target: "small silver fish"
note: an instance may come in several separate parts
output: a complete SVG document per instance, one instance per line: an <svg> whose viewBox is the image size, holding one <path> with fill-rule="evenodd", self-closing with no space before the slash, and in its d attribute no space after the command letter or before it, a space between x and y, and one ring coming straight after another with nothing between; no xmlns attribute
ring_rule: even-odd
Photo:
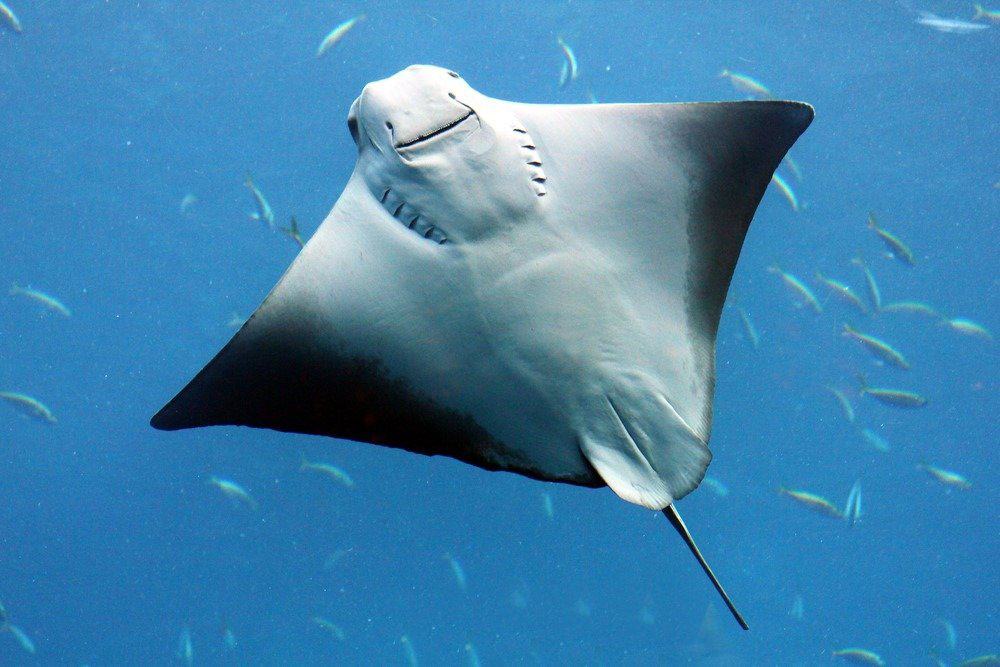
<svg viewBox="0 0 1000 667"><path fill-rule="evenodd" d="M443 558L448 562L458 586L461 590L465 591L467 587L467 582L464 570L460 563L450 553L445 553Z"/></svg>
<svg viewBox="0 0 1000 667"><path fill-rule="evenodd" d="M320 57L339 42L356 24L364 19L366 15L362 14L346 20L339 24L324 37L317 50L316 57Z"/></svg>
<svg viewBox="0 0 1000 667"><path fill-rule="evenodd" d="M937 623L941 624L945 632L946 645L949 650L955 650L957 646L957 632L953 624L949 621L947 619L939 618Z"/></svg>
<svg viewBox="0 0 1000 667"><path fill-rule="evenodd" d="M882 312L923 315L933 319L937 319L942 316L932 307L928 304L922 302L910 301L903 301L886 304L882 307Z"/></svg>
<svg viewBox="0 0 1000 667"><path fill-rule="evenodd" d="M864 440L871 446L878 451L884 453L889 452L891 448L888 442L880 435L871 429L867 428L861 429L861 434Z"/></svg>
<svg viewBox="0 0 1000 667"><path fill-rule="evenodd" d="M187 193L182 199L179 208L181 215L187 215L190 209L197 201L197 197L191 193Z"/></svg>
<svg viewBox="0 0 1000 667"><path fill-rule="evenodd" d="M413 645L409 637L405 634L400 637L400 642L403 647L405 656L409 667L419 667L419 662Z"/></svg>
<svg viewBox="0 0 1000 667"><path fill-rule="evenodd" d="M841 281L832 278L828 278L817 271L815 275L818 280L823 283L832 294L858 310L862 313L867 315L870 311L853 290L851 287Z"/></svg>
<svg viewBox="0 0 1000 667"><path fill-rule="evenodd" d="M704 486L720 497L727 497L730 492L727 486L720 480L711 476L706 476L702 481L702 486Z"/></svg>
<svg viewBox="0 0 1000 667"><path fill-rule="evenodd" d="M749 315L746 310L739 306L736 306L745 332L747 336L754 348L759 348L760 336Z"/></svg>
<svg viewBox="0 0 1000 667"><path fill-rule="evenodd" d="M18 392L0 391L0 399L9 403L26 415L51 424L58 422L53 413L45 404L31 396Z"/></svg>
<svg viewBox="0 0 1000 667"><path fill-rule="evenodd" d="M907 370L910 369L910 364L902 354L889 344L873 336L861 332L853 328L847 324L843 324L843 335L858 342L873 355L878 358L892 364L901 369Z"/></svg>
<svg viewBox="0 0 1000 667"><path fill-rule="evenodd" d="M772 181L779 190L791 207L793 211L797 212L800 210L800 206L798 198L792 187L777 171L772 176Z"/></svg>
<svg viewBox="0 0 1000 667"><path fill-rule="evenodd" d="M7 623L0 628L0 631L6 630L15 638L25 652L32 654L36 654L36 646L29 636L18 626L10 623Z"/></svg>
<svg viewBox="0 0 1000 667"><path fill-rule="evenodd" d="M568 82L576 80L578 76L578 62L573 50L561 37L557 37L557 43L563 54L565 59L564 64L566 68L565 75L560 76L560 87L562 87Z"/></svg>
<svg viewBox="0 0 1000 667"><path fill-rule="evenodd" d="M989 341L993 341L993 334L984 326L966 318L952 318L945 323L953 330L971 336L979 337Z"/></svg>
<svg viewBox="0 0 1000 667"><path fill-rule="evenodd" d="M3 2L0 2L0 14L15 33L20 33L24 30L21 23L11 8Z"/></svg>
<svg viewBox="0 0 1000 667"><path fill-rule="evenodd" d="M285 228L279 228L279 230L286 236L295 242L300 248L304 248L305 243L299 229L296 217L292 216L290 220L289 227Z"/></svg>
<svg viewBox="0 0 1000 667"><path fill-rule="evenodd" d="M60 300L44 292L28 287L20 288L17 284L13 284L10 290L10 294L16 296L23 296L40 304L47 309L64 317L71 317L72 313Z"/></svg>
<svg viewBox="0 0 1000 667"><path fill-rule="evenodd" d="M250 190L255 202L257 211L250 217L265 223L269 228L273 229L275 225L275 216L273 210L266 198L248 173L243 184Z"/></svg>
<svg viewBox="0 0 1000 667"><path fill-rule="evenodd" d="M778 275L786 285L801 297L805 304L811 308L817 313L822 313L823 309L812 290L796 276L782 270L776 265L769 266L767 271Z"/></svg>
<svg viewBox="0 0 1000 667"><path fill-rule="evenodd" d="M786 165L797 181L802 182L803 176L801 169L795 160L791 157L790 153L787 153L783 159L783 163Z"/></svg>
<svg viewBox="0 0 1000 667"><path fill-rule="evenodd" d="M194 657L193 640L189 628L183 628L179 639L177 657L190 667L193 663Z"/></svg>
<svg viewBox="0 0 1000 667"><path fill-rule="evenodd" d="M861 502L862 504L860 480L857 480L851 488L848 497L843 515L845 519L851 526L855 526L860 520L862 515Z"/></svg>
<svg viewBox="0 0 1000 667"><path fill-rule="evenodd" d="M773 95L769 89L765 85L748 75L724 69L720 73L719 77L728 79L735 89L748 95L753 98L765 100L769 99L773 99Z"/></svg>
<svg viewBox="0 0 1000 667"><path fill-rule="evenodd" d="M481 663L476 650L474 646L471 642L467 642L464 647L467 660L468 667L481 667Z"/></svg>
<svg viewBox="0 0 1000 667"><path fill-rule="evenodd" d="M233 500L244 504L255 510L259 507L256 502L245 488L231 480L213 476L209 478L209 483L219 489L224 495Z"/></svg>
<svg viewBox="0 0 1000 667"><path fill-rule="evenodd" d="M850 401L844 392L836 388L830 387L825 387L836 399L841 409L842 413L847 421L853 423L855 419L855 411Z"/></svg>
<svg viewBox="0 0 1000 667"><path fill-rule="evenodd" d="M340 626L325 618L320 616L314 616L311 620L316 625L331 634L331 636L340 641L345 641L346 637L346 633Z"/></svg>
<svg viewBox="0 0 1000 667"><path fill-rule="evenodd" d="M963 490L971 489L972 483L959 473L927 464L921 464L917 467L924 471L937 481L947 486Z"/></svg>
<svg viewBox="0 0 1000 667"><path fill-rule="evenodd" d="M333 480L347 488L353 488L355 483L348 473L342 469L332 464L317 462L310 462L303 456L301 456L300 471L309 471L319 473Z"/></svg>
<svg viewBox="0 0 1000 667"><path fill-rule="evenodd" d="M946 19L929 12L922 11L916 21L919 24L933 29L943 33L956 34L966 34L979 32L988 28L988 24L974 23L959 19Z"/></svg>
<svg viewBox="0 0 1000 667"><path fill-rule="evenodd" d="M917 408L925 406L928 400L916 392L886 388L872 387L868 385L866 380L863 375L858 375L861 386L859 391L863 395L867 395L887 405L903 408Z"/></svg>
<svg viewBox="0 0 1000 667"><path fill-rule="evenodd" d="M905 264L912 267L916 265L915 257L911 250L898 236L879 226L873 213L869 213L867 226L876 233L882 240L893 256Z"/></svg>
<svg viewBox="0 0 1000 667"><path fill-rule="evenodd" d="M833 651L831 656L853 664L881 667L885 666L885 661L877 654L867 649L859 648L846 648Z"/></svg>
<svg viewBox="0 0 1000 667"><path fill-rule="evenodd" d="M543 492L542 495L543 510L546 517L550 520L554 520L554 506L552 497L548 492Z"/></svg>
<svg viewBox="0 0 1000 667"><path fill-rule="evenodd" d="M865 277L873 311L878 312L881 310L882 304L881 292L873 274L864 261L859 256L851 260L851 262L862 269Z"/></svg>
<svg viewBox="0 0 1000 667"><path fill-rule="evenodd" d="M804 613L804 601L801 595L796 594L793 603L788 615L797 620L802 620Z"/></svg>

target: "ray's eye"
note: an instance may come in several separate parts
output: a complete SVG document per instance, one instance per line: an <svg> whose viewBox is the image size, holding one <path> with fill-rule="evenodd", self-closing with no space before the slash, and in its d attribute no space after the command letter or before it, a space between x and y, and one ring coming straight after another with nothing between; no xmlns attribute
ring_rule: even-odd
<svg viewBox="0 0 1000 667"><path fill-rule="evenodd" d="M357 118L353 114L348 117L347 122L350 134L357 145L359 142L359 134Z"/></svg>
<svg viewBox="0 0 1000 667"><path fill-rule="evenodd" d="M449 92L448 95L451 99L455 100L456 99L456 95L453 93Z"/></svg>
<svg viewBox="0 0 1000 667"><path fill-rule="evenodd" d="M387 121L385 123L386 128L390 130L390 131L393 130L393 126L391 122Z"/></svg>
<svg viewBox="0 0 1000 667"><path fill-rule="evenodd" d="M450 76L453 78L460 78L458 74L452 71L449 71L448 74Z"/></svg>

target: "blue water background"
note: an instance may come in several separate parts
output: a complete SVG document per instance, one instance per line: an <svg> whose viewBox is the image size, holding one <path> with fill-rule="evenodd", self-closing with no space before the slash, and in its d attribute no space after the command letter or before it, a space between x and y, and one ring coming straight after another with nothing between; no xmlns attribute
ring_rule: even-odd
<svg viewBox="0 0 1000 667"><path fill-rule="evenodd" d="M867 646L894 664L920 664L934 646L949 660L998 650L997 346L916 317L883 315L868 320L825 296L822 316L801 307L767 267L775 262L813 284L816 270L865 288L852 256L866 257L888 301L917 298L1000 331L997 296L999 25L974 35L944 35L917 24L903 3L615 3L314 3L240 2L15 2L25 34L0 28L0 281L26 283L59 296L74 312L66 320L22 298L0 297L0 389L23 390L47 402L60 421L50 427L0 405L0 600L39 647L34 657L0 633L0 662L7 664L175 664L180 629L190 627L197 664L404 663L401 635L409 636L422 664L466 664L465 642L473 642L483 663L816 664L843 646ZM753 75L781 96L815 104L817 120L791 152L805 173L801 184L785 172L805 207L796 214L774 188L764 196L730 290L761 331L760 349L750 346L732 307L721 324L711 474L730 487L728 498L700 488L678 506L753 630L738 631L692 559L660 516L623 503L610 492L548 484L370 445L231 427L163 434L148 427L148 418L230 338L229 318L249 315L295 256L295 244L245 217L253 204L241 181L251 171L284 225L292 213L312 233L340 194L356 155L343 120L363 84L417 62L446 65L488 96L532 102L586 102L588 88L601 102L741 99L718 71L727 68ZM927 395L927 408L901 412L857 397L858 426L845 423L825 384L856 392L855 372ZM841 504L854 480L862 480L866 516L857 528L812 513L775 492L782 485L815 491ZM838 332L845 320L892 341L914 364L909 373L882 367ZM919 261L912 269L890 258L864 223L869 209L911 244ZM298 471L299 454L343 466L357 482L353 490ZM257 513L230 503L206 482L211 474L237 479L261 503ZM969 492L950 491L915 468L923 460L965 473L974 484ZM559 90L557 34L575 46L581 78ZM334 24L363 11L368 17L320 60L314 49ZM876 428L893 446L885 455L866 448L859 426ZM969 2L929 2L918 8L971 17ZM310 622L318 614L343 626L347 640L339 643ZM443 553L459 559L469 579L466 592L458 587ZM940 617L957 628L958 650L946 651ZM716 606L717 633L699 631L708 605ZM223 651L222 623L239 639L236 651ZM796 594L805 600L802 621L787 615ZM553 496L554 520L542 513L542 492ZM322 564L338 548L348 552L331 570ZM187 216L178 207L188 192L198 197Z"/></svg>

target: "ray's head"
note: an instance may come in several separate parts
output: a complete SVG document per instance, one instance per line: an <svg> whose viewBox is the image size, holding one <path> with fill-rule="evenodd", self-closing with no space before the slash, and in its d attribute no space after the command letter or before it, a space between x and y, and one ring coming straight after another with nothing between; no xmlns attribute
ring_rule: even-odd
<svg viewBox="0 0 1000 667"><path fill-rule="evenodd" d="M457 73L434 66L414 65L388 78L367 84L353 104L349 114L348 125L361 150L363 141L367 141L370 148L381 154L395 153L402 161L415 161L434 153L426 149L435 146L439 151L449 144L460 143L479 131L481 123L475 110L471 105L479 96Z"/></svg>
<svg viewBox="0 0 1000 667"><path fill-rule="evenodd" d="M524 146L526 131L510 112L470 87L456 72L435 66L414 65L388 78L368 84L351 106L347 124L359 151L358 166L371 192L392 215L408 226L417 217L411 228L439 243L474 240L496 233L538 207L537 183L532 183L529 162L533 160Z"/></svg>

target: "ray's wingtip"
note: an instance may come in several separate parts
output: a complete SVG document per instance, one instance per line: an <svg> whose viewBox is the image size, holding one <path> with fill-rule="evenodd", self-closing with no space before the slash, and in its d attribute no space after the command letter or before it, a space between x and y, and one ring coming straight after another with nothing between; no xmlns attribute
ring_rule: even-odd
<svg viewBox="0 0 1000 667"><path fill-rule="evenodd" d="M756 105L758 108L775 110L782 114L786 119L793 118L801 122L803 126L803 131L815 119L815 108L809 103L797 100L771 99L773 100L753 100L738 102L736 104Z"/></svg>
<svg viewBox="0 0 1000 667"><path fill-rule="evenodd" d="M805 102L797 101L793 103L799 108L805 112L807 122L811 123L814 119L816 114L815 107L809 103Z"/></svg>
<svg viewBox="0 0 1000 667"><path fill-rule="evenodd" d="M165 431L172 430L169 425L163 410L162 409L150 418L149 424L153 429Z"/></svg>
<svg viewBox="0 0 1000 667"><path fill-rule="evenodd" d="M770 103L777 104L791 112L802 125L802 132L811 124L815 117L815 108L810 104L806 102L794 100L777 100Z"/></svg>
<svg viewBox="0 0 1000 667"><path fill-rule="evenodd" d="M184 425L179 423L177 418L176 411L172 409L172 401L164 406L151 417L149 421L149 425L156 430L165 431L175 431L184 428Z"/></svg>

